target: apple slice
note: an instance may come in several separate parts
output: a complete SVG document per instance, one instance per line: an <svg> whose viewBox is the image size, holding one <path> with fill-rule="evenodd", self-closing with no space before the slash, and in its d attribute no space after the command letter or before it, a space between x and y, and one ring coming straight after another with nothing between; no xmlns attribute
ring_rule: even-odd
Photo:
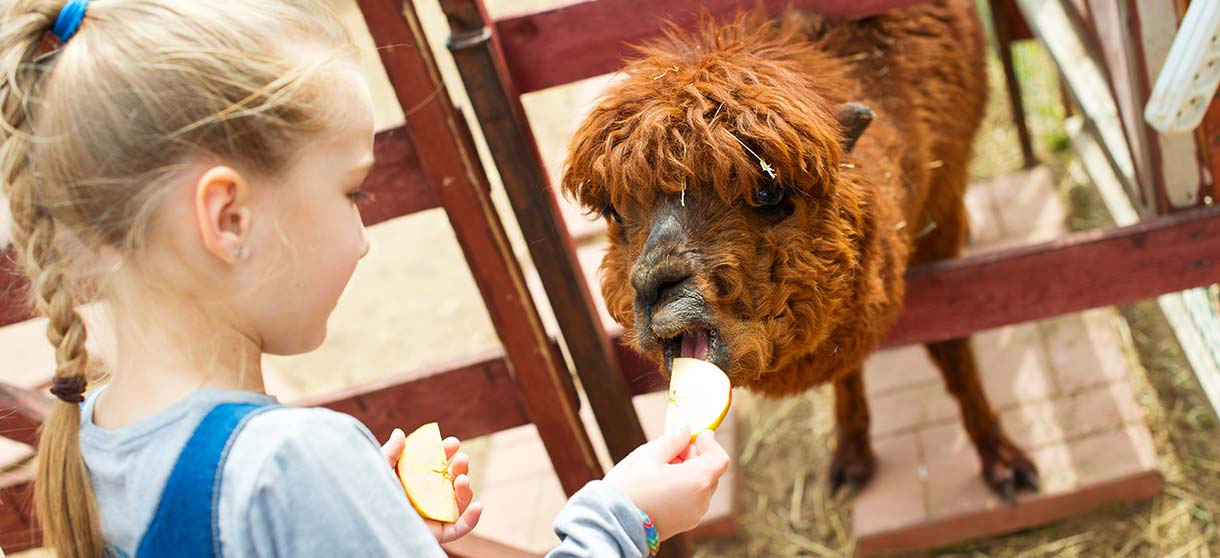
<svg viewBox="0 0 1220 558"><path fill-rule="evenodd" d="M423 425L406 437L405 446L397 464L397 472L409 500L416 510L425 518L447 523L455 523L459 516L453 481L449 474L448 465L438 424L434 422Z"/></svg>
<svg viewBox="0 0 1220 558"><path fill-rule="evenodd" d="M666 431L683 421L690 425L693 440L704 430L715 430L726 416L732 400L732 392L730 380L719 368L707 361L691 358L679 357L673 359L666 419Z"/></svg>

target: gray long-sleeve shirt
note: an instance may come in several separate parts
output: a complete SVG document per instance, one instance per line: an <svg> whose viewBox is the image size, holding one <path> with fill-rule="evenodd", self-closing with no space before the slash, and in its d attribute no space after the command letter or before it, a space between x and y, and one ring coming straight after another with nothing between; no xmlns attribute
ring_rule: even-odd
<svg viewBox="0 0 1220 558"><path fill-rule="evenodd" d="M353 417L327 410L284 407L254 416L236 438L223 469L217 520L225 558L318 557L391 557L436 558L445 555L412 507L370 432ZM211 408L221 402L274 403L272 396L208 388L199 390L168 409L123 428L105 431L92 421L96 393L87 400L82 412L81 445L99 507L105 539L113 548L131 557L160 500L161 492L177 458L195 428ZM605 483L593 482L573 497L557 518L554 526L561 543L547 558L632 558L646 556L647 544L639 513L626 497Z"/></svg>

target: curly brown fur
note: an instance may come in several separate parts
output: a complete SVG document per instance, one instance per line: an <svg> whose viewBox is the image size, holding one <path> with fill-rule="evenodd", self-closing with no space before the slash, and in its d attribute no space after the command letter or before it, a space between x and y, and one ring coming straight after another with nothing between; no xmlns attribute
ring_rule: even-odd
<svg viewBox="0 0 1220 558"><path fill-rule="evenodd" d="M670 28L663 39L643 48L583 123L572 142L561 186L591 212L602 212L609 222L610 244L603 263L603 292L612 317L625 326L630 344L666 369L673 357L690 353L694 338L708 339L705 357L726 371L734 383L771 396L791 395L832 380L839 388L840 453L852 453L839 466L856 485L871 477L873 459L867 443L868 415L858 370L900 313L907 265L956 256L966 235L964 196L973 136L981 121L986 95L982 28L971 0L941 0L857 22L829 22L808 11L790 10L774 21L754 12L722 27L706 21L694 33ZM980 390L955 390L979 401L962 401L963 415L980 448L993 453L1007 441ZM849 137L837 114L845 102L859 102L873 109L876 119L848 153ZM949 385L979 386L969 345L941 366Z"/></svg>

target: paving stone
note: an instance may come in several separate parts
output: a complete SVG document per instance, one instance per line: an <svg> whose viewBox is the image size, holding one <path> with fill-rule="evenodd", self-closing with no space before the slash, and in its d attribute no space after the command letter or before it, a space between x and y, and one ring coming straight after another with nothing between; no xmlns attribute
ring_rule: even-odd
<svg viewBox="0 0 1220 558"><path fill-rule="evenodd" d="M1109 382L1127 378L1129 364L1125 356L1122 342L1112 324L1114 312L1092 310L1081 314L1065 316L1044 321L1039 324L1058 389L1064 393L1072 393L1085 389L1099 382Z"/></svg>
<svg viewBox="0 0 1220 558"><path fill-rule="evenodd" d="M1142 419L1142 415L1135 401L1130 385L1124 381L1110 384L1095 385L1092 389L1060 397L1052 401L1031 402L1003 413L1002 418L1006 430L1012 439L1023 447L1030 449L1076 439L1103 432L1118 430L1129 424L1138 424Z"/></svg>
<svg viewBox="0 0 1220 558"><path fill-rule="evenodd" d="M904 346L877 352L870 356L864 367L864 381L866 392L870 397L912 386L940 381L940 374L922 346Z"/></svg>
<svg viewBox="0 0 1220 558"><path fill-rule="evenodd" d="M1054 388L1051 378L1045 374L1046 358L1037 327L1033 324L1020 324L982 332L973 336L973 345L984 388L992 405L998 409L1009 408L1022 401L1041 400L1053 395Z"/></svg>
<svg viewBox="0 0 1220 558"><path fill-rule="evenodd" d="M1001 239L1003 235L999 223L999 217L994 204L993 191L987 184L970 185L967 190L965 200L969 218L969 234L967 252L983 248Z"/></svg>
<svg viewBox="0 0 1220 558"><path fill-rule="evenodd" d="M926 490L921 475L922 464L918 446L917 434L906 434L872 442L879 468L886 472L880 475L869 485L868 492L871 497L858 499L853 510L853 530L858 538L904 526L914 518L926 518L927 511L925 505Z"/></svg>
<svg viewBox="0 0 1220 558"><path fill-rule="evenodd" d="M934 384L906 387L870 396L876 447L894 455L909 455L912 444L919 454L918 479L912 479L909 464L899 459L881 463L877 476L855 502L854 519L859 555L903 555L982 537L1016 531L1079 514L1109 503L1145 499L1159 493L1163 481L1157 469L1155 448L1130 385L1120 340L1109 325L1115 310L1105 309L1035 324L1005 328L977 335L976 349L984 386L999 410L1006 431L1039 467L1041 492L1021 495L1014 506L993 494L980 476L980 462L974 447L959 420L921 421L927 401L932 401ZM909 487L922 480L919 496ZM914 425L895 430L902 423Z"/></svg>
<svg viewBox="0 0 1220 558"><path fill-rule="evenodd" d="M870 432L878 439L897 433L909 432L922 426L958 419L959 414L957 402L947 392L941 382L938 380L915 387L888 393L870 399Z"/></svg>

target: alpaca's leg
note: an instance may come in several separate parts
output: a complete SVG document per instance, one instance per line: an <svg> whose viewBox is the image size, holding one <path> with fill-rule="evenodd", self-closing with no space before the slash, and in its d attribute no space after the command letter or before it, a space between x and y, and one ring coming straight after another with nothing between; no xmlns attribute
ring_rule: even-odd
<svg viewBox="0 0 1220 558"><path fill-rule="evenodd" d="M1016 491L1027 488L1037 490L1037 468L1006 435L984 392L969 337L927 344L928 351L941 372L948 390L958 402L964 425L976 448L982 464L982 475L992 489L1009 500L1014 500ZM958 256L967 236L968 218L964 202L968 172L969 150L944 148L935 150L944 162L925 206L928 219L938 225L918 240L912 266Z"/></svg>
<svg viewBox="0 0 1220 558"><path fill-rule="evenodd" d="M941 371L947 388L956 399L960 407L963 423L977 450L982 464L982 475L992 489L1010 501L1014 501L1016 491L1023 489L1038 490L1037 467L1004 433L999 419L988 402L981 384L974 355L969 338L959 338L927 345L929 353Z"/></svg>
<svg viewBox="0 0 1220 558"><path fill-rule="evenodd" d="M869 441L869 412L865 395L861 370L856 370L834 382L835 396L836 446L829 472L829 481L832 492L844 487L854 491L866 484L873 476L876 466L876 461Z"/></svg>

